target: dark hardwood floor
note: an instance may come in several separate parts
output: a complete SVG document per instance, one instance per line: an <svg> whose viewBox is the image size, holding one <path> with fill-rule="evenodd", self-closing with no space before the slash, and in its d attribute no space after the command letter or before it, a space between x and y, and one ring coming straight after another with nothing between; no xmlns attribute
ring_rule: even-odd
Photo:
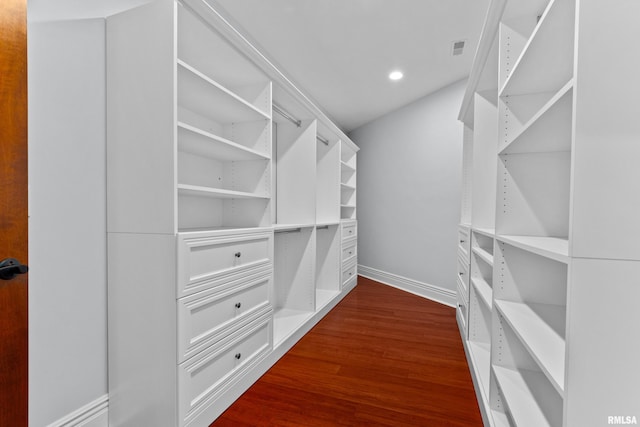
<svg viewBox="0 0 640 427"><path fill-rule="evenodd" d="M214 427L273 426L462 426L466 427L483 426L455 317L454 309L359 276L358 286L210 426Z"/></svg>

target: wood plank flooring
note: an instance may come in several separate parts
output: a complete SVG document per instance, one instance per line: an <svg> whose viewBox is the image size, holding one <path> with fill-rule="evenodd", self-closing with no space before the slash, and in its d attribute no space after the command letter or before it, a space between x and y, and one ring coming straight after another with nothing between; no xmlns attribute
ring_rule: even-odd
<svg viewBox="0 0 640 427"><path fill-rule="evenodd" d="M358 286L210 426L212 427L277 426L462 426L466 427L483 426L455 317L454 309L359 276Z"/></svg>

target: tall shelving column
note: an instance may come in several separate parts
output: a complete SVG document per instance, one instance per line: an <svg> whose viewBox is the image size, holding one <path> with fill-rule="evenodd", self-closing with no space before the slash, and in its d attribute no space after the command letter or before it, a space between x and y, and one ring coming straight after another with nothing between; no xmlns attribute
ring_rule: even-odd
<svg viewBox="0 0 640 427"><path fill-rule="evenodd" d="M340 261L340 216L341 178L340 155L341 141L332 135L330 131L319 124L316 139L316 274L316 310L320 309L341 292Z"/></svg>
<svg viewBox="0 0 640 427"><path fill-rule="evenodd" d="M573 60L575 0L552 0L528 5L526 9L517 3L509 3L500 23L499 104L499 124L498 200L496 213L497 253L494 272L495 304L492 339L495 350L492 354L494 386L492 390L492 409L498 414L505 414L516 425L556 426L562 424L565 387L565 341L567 290L571 152L571 126L573 91Z"/></svg>
<svg viewBox="0 0 640 427"><path fill-rule="evenodd" d="M465 348L483 418L487 424L492 422L489 400L492 309L493 301L493 265L496 199L498 104L497 64L499 51L497 33L490 25L485 24L482 34L484 52L479 52L482 60L475 63L473 72L474 84L468 88L465 97L466 108L461 111L460 119L465 123L465 137L463 149L463 193L461 223L459 233L458 279L459 299L463 304L459 318L464 339ZM467 313L463 310L465 302L467 307Z"/></svg>
<svg viewBox="0 0 640 427"><path fill-rule="evenodd" d="M474 70L486 68L490 41L487 28L499 29L499 60L495 77L498 83L497 192L493 256L491 321L490 417L484 419L489 425L536 426L575 426L638 422L640 395L637 385L640 378L633 355L638 353L637 332L640 316L633 306L640 296L640 289L634 282L640 273L640 248L638 244L640 204L627 196L639 193L640 174L631 159L640 158L639 131L632 93L640 93L640 83L635 72L640 64L638 55L627 55L617 41L635 39L640 35L633 17L640 12L640 5L631 1L599 2L574 0L492 1ZM478 278L488 274L476 260L491 260L481 241L472 242L488 230L476 229L472 239L471 287L471 308ZM478 72L472 74L460 118L477 129L479 116L469 107L471 94L479 88ZM475 179L472 185L474 196L478 190ZM470 314L470 330L476 319Z"/></svg>

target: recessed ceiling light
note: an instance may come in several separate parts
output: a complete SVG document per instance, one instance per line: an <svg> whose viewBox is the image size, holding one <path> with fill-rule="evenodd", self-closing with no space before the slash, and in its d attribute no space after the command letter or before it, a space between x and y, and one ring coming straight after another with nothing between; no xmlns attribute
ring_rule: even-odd
<svg viewBox="0 0 640 427"><path fill-rule="evenodd" d="M389 75L389 79L395 81L399 80L403 78L403 73L400 71L392 71Z"/></svg>

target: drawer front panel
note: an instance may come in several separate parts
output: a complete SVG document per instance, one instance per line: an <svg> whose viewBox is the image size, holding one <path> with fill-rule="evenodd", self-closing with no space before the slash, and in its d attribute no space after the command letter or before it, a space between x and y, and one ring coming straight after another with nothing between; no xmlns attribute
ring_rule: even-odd
<svg viewBox="0 0 640 427"><path fill-rule="evenodd" d="M458 230L458 252L468 260L469 259L471 243L470 240L470 233L469 228L460 226Z"/></svg>
<svg viewBox="0 0 640 427"><path fill-rule="evenodd" d="M178 241L178 298L183 296L225 283L238 273L257 269L272 264L273 242L273 233L270 231L264 232L220 233L191 233L179 234Z"/></svg>
<svg viewBox="0 0 640 427"><path fill-rule="evenodd" d="M341 236L343 240L351 238L355 238L357 235L357 223L355 222L348 222L342 224L341 232Z"/></svg>
<svg viewBox="0 0 640 427"><path fill-rule="evenodd" d="M253 277L247 277L229 284L223 288L216 288L190 295L178 301L178 361L182 362L203 350L221 338L233 332L250 321L252 316L266 309L270 309L270 290L273 276L261 274Z"/></svg>
<svg viewBox="0 0 640 427"><path fill-rule="evenodd" d="M343 285L347 283L350 279L355 278L357 274L357 267L355 263L353 263L343 268L342 277L342 281Z"/></svg>
<svg viewBox="0 0 640 427"><path fill-rule="evenodd" d="M459 255L458 260L458 281L462 285L466 292L468 292L469 280L469 268L468 261Z"/></svg>
<svg viewBox="0 0 640 427"><path fill-rule="evenodd" d="M467 327L469 300L468 290L466 290L463 288L460 280L458 280L457 305L457 314L461 320L462 326L465 336L464 338L466 339L468 334Z"/></svg>
<svg viewBox="0 0 640 427"><path fill-rule="evenodd" d="M201 354L178 366L178 389L179 417L184 425L188 424L205 410L231 385L241 372L250 368L262 359L272 349L272 315L269 313L226 340L227 342Z"/></svg>
<svg viewBox="0 0 640 427"><path fill-rule="evenodd" d="M343 264L348 263L352 261L355 261L357 257L357 244L354 240L354 242L350 242L344 245L343 246L342 253L342 257L341 259Z"/></svg>

